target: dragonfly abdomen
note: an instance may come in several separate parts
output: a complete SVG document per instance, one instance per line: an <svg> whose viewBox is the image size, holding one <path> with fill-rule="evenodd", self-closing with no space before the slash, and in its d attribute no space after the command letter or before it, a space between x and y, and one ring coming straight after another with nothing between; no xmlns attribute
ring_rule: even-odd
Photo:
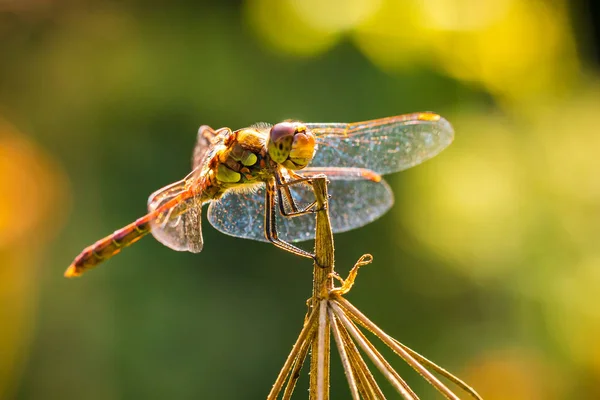
<svg viewBox="0 0 600 400"><path fill-rule="evenodd" d="M178 204L194 196L194 192L190 190L179 193L179 194L163 204L155 210L144 216L138 219L134 222L118 230L83 250L74 260L65 273L65 277L74 277L79 275L120 252L122 248L126 247L136 242L151 231L151 223L162 215L168 215L168 211Z"/></svg>
<svg viewBox="0 0 600 400"><path fill-rule="evenodd" d="M154 216L149 214L118 230L88 247L79 255L75 259L65 273L65 276L72 277L81 275L84 271L94 267L105 260L119 253L121 249L134 243L150 232L150 222Z"/></svg>

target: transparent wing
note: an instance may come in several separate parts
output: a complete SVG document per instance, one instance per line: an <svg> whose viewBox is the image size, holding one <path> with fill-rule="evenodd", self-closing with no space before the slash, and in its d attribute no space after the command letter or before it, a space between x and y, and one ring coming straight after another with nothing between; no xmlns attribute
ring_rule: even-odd
<svg viewBox="0 0 600 400"><path fill-rule="evenodd" d="M361 178L357 176L338 176L330 176L330 183L328 187L331 198L329 203L332 228L334 232L342 232L357 228L367 224L384 214L392 205L394 201L393 194L387 183L383 180L377 182ZM208 212L208 220L218 230L232 236L262 241L266 241L264 233L265 189L263 184L257 191L250 193L230 192L218 201L211 203ZM278 212L277 217L277 228L280 239L290 242L296 242L313 239L315 234L315 214L309 214L292 218L281 216ZM292 194L300 207L310 204L315 198L311 188L305 185L294 185L292 189Z"/></svg>
<svg viewBox="0 0 600 400"><path fill-rule="evenodd" d="M419 164L436 155L449 145L453 140L454 132L452 127L448 121L436 114L427 112L423 112L354 123L309 123L305 125L313 131L317 139L318 147L310 167L355 167L368 169L380 174L385 174L400 171Z"/></svg>
<svg viewBox="0 0 600 400"><path fill-rule="evenodd" d="M230 131L229 128L223 128L216 130L212 129L210 126L202 125L199 129L197 135L197 139L192 158L192 169L195 170L202 171L200 167L204 165L206 159L210 153L212 146L219 141L219 137Z"/></svg>
<svg viewBox="0 0 600 400"><path fill-rule="evenodd" d="M192 169L196 169L198 166L202 165L210 147L212 137L216 136L215 135L215 131L207 125L202 125L199 129L197 135L197 139L196 144L194 148L192 159Z"/></svg>
<svg viewBox="0 0 600 400"><path fill-rule="evenodd" d="M200 196L192 197L181 201L177 201L174 205L168 207L168 203L175 199L182 193L186 191L188 180L184 179L162 188L150 195L148 202L148 206L149 212L160 211L157 217L150 222L151 230L152 235L161 243L174 250L181 251L189 251L195 253L201 252L203 246L203 240L201 226L201 220L202 204L200 200Z"/></svg>

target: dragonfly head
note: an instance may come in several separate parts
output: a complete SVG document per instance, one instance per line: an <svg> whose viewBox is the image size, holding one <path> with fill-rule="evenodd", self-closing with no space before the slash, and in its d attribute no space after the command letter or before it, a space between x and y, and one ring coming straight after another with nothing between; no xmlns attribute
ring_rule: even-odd
<svg viewBox="0 0 600 400"><path fill-rule="evenodd" d="M268 152L272 160L291 170L298 170L304 168L312 161L315 151L316 142L313 133L309 130L302 123L296 122L286 122L277 123L271 128L267 144Z"/></svg>

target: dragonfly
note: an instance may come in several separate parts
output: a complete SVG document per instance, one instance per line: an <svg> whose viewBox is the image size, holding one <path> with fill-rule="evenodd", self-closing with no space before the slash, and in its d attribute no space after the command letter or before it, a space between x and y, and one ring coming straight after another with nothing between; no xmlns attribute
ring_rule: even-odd
<svg viewBox="0 0 600 400"><path fill-rule="evenodd" d="M382 176L415 166L435 156L453 141L454 130L447 120L434 112L420 112L353 123L305 123L288 119L274 125L260 123L234 131L226 127L215 130L205 125L200 127L192 158L192 171L183 179L157 190L149 196L147 214L86 248L76 257L65 273L65 277L75 277L105 261L150 233L160 242L173 250L199 253L204 247L201 219L203 206L208 203L208 221L219 231L236 237L269 242L282 249L303 257L314 258L313 254L291 243L314 239L316 206L310 180L316 176L327 175L330 198L328 204L333 232L338 233L364 226L386 213L394 203L393 192Z"/></svg>

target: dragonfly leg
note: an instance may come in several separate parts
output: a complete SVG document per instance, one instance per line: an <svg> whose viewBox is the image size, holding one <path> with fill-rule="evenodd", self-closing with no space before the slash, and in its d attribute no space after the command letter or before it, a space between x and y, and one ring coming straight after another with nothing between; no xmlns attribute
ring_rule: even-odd
<svg viewBox="0 0 600 400"><path fill-rule="evenodd" d="M311 179L298 174L293 173L295 179L287 181L279 172L275 174L276 182L276 189L278 197L278 203L281 215L287 217L294 217L312 213L319 211L314 208L316 201L312 202L302 209L298 209L296 202L291 193L290 187L294 185L305 184L311 185L312 183ZM291 212L285 209L284 196L291 209Z"/></svg>
<svg viewBox="0 0 600 400"><path fill-rule="evenodd" d="M275 190L276 192L275 182L272 181L267 183L267 186L265 194L265 221L264 225L265 233L265 238L276 246L286 251L306 258L315 259L315 255L297 247L280 239L279 240L276 224Z"/></svg>
<svg viewBox="0 0 600 400"><path fill-rule="evenodd" d="M291 186L299 184L304 183L308 185L312 185L312 181L313 177L311 176L306 176L296 173L291 170L287 171L292 179L286 182L280 172L277 172L276 177L278 180L278 184L282 186ZM317 174L312 174L315 175Z"/></svg>
<svg viewBox="0 0 600 400"><path fill-rule="evenodd" d="M326 178L329 178L328 175L319 168L304 168L302 176L294 171L288 171L294 180L290 182L290 185L296 184L304 181L308 184L312 186L312 182L314 178L324 174ZM331 199L332 195L328 194L328 199ZM308 171L308 175L304 174L304 171ZM331 180L327 179L327 183L329 184ZM325 168L325 172L329 170L329 168ZM320 211L315 209L314 212ZM311 204L316 204L316 201Z"/></svg>
<svg viewBox="0 0 600 400"><path fill-rule="evenodd" d="M276 185L278 197L278 204L280 209L280 213L284 216L291 216L285 208L285 205L283 197L285 195L286 199L292 210L291 214L298 213L298 208L289 188L289 185L284 185L285 180L278 171L275 175L277 185Z"/></svg>

